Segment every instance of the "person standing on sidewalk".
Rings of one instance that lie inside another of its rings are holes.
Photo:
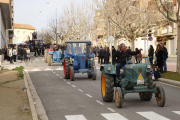
[[[22,62],[24,54],[23,53],[23,48],[21,46],[20,50],[20,54],[21,62]]]
[[[163,56],[162,58],[163,54],[163,50],[161,45],[159,44],[158,43],[156,53],[157,61],[157,65],[160,70],[160,73],[164,72],[163,71]]]
[[[113,57],[116,52],[116,51],[114,47],[113,45],[112,48],[112,55]],[[112,64],[115,65],[115,61],[112,57]]]
[[[167,66],[166,62],[168,57],[168,53],[167,49],[162,42],[161,44],[163,52],[162,59],[163,57],[163,65],[164,69],[163,72],[167,72]]]
[[[23,49],[24,61],[28,60],[27,59],[27,54],[25,46]]]
[[[153,46],[151,44],[150,47],[148,51],[148,55],[150,64],[152,65],[153,63],[154,50]]]
[[[30,62],[30,49],[28,47],[26,51],[27,53],[27,58]]]
[[[105,60],[105,64],[109,64],[110,53],[109,48],[110,47],[106,47]]]
[[[17,52],[16,47],[14,47],[13,52],[13,56],[14,62],[18,62],[16,60]]]
[[[13,58],[13,51],[11,47],[9,51],[10,63],[13,64],[12,60]]]
[[[100,53],[101,64],[104,64],[105,62],[104,57],[105,59],[105,53],[106,53],[105,49],[101,48],[103,49],[101,49],[99,55]],[[104,60],[104,61],[103,62],[103,60]]]

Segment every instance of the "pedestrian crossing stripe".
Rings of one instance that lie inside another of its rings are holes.
[[[41,71],[41,70],[36,68],[32,70],[30,71]]]
[[[173,112],[180,115],[180,111],[171,111]]]
[[[128,119],[118,113],[105,113],[100,115],[102,115],[102,116],[108,120],[128,120]]]
[[[58,67],[60,68],[56,69],[57,70],[63,70],[63,68]]]
[[[82,115],[69,115],[65,116],[66,119],[69,120],[88,120]]]
[[[138,114],[148,119],[149,120],[171,120],[167,118],[156,113],[152,111],[148,111],[146,112],[137,112]]]
[[[47,68],[42,71],[52,71],[54,69]]]

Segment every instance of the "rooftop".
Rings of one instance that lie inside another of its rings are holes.
[[[24,29],[35,30],[37,29],[32,26],[28,24],[18,24],[14,23],[14,29]]]

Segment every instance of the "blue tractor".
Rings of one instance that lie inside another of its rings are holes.
[[[48,55],[47,60],[48,58],[47,62],[48,60],[48,66],[52,66],[54,62],[55,63],[58,62],[62,63],[62,66],[64,61],[64,60],[62,56],[62,52],[60,51],[48,51]]]
[[[64,56],[64,75],[65,79],[71,79],[71,81],[74,81],[74,74],[77,73],[87,73],[88,78],[93,78],[91,79],[96,80],[96,69],[94,59],[94,53],[92,53],[91,41],[83,40],[69,40],[71,41],[66,41],[66,52]]]

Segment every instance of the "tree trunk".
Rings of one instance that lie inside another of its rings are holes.
[[[134,44],[134,40],[131,40],[131,51],[135,51],[134,46],[135,48]],[[135,63],[135,57],[133,55],[131,60],[133,63],[134,65]]]
[[[177,72],[180,73],[180,22],[178,23],[177,24]]]

